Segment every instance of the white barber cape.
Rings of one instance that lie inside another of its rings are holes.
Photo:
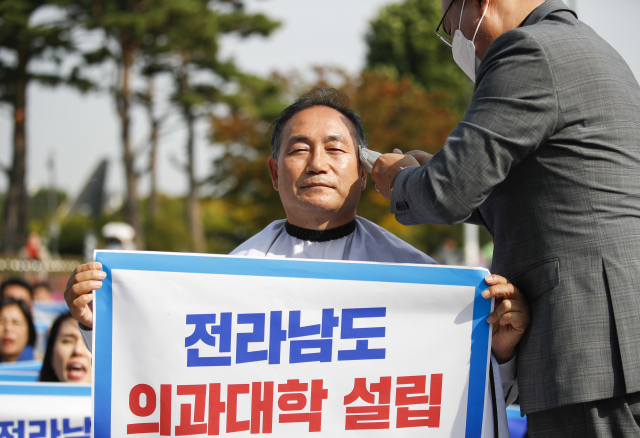
[[[265,257],[284,258],[296,258],[326,260],[343,260],[394,263],[437,264],[433,259],[377,225],[361,217],[357,217],[355,221],[340,227],[324,231],[307,230],[288,224],[286,220],[279,220],[272,223],[263,230],[233,250],[230,254],[255,258]]]
[[[341,227],[323,231],[308,230],[291,225],[285,220],[276,221],[232,251],[229,255],[256,258],[264,257],[316,259],[321,260],[345,260],[390,263],[437,264],[433,259],[372,222],[357,216],[354,221]],[[511,403],[517,397],[516,372],[516,358],[500,366],[491,354],[496,403],[494,409],[492,385],[487,385],[485,405],[485,421],[482,438],[509,438],[509,434],[504,393],[509,394],[507,403]],[[87,346],[92,351],[92,331],[80,329]],[[493,419],[496,411],[497,422]]]

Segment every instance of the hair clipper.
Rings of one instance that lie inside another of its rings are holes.
[[[359,157],[361,165],[367,172],[371,173],[375,162],[382,154],[369,149],[359,144]]]

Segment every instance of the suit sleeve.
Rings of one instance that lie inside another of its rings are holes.
[[[516,377],[517,359],[518,355],[516,354],[511,360],[498,366],[501,384],[502,384],[502,390],[504,397],[505,406],[508,406],[514,402],[518,395],[518,390]]]
[[[93,341],[92,337],[93,335],[93,331],[87,329],[82,325],[79,322],[78,325],[83,339],[88,350],[92,353]]]
[[[477,87],[467,113],[451,134],[440,151],[424,166],[406,169],[398,175],[392,195],[391,210],[401,224],[410,225],[422,223],[453,224],[470,219],[476,209],[522,160],[537,150],[554,132],[558,123],[559,111],[553,76],[545,50],[538,41],[522,29],[515,29],[504,34],[494,41],[485,55],[478,76]]]
[[[485,223],[482,219],[478,209],[475,209],[471,214],[464,222],[468,224],[487,227]]]
[[[503,383],[501,379],[502,370],[499,369],[499,365],[492,353],[490,359],[491,359],[494,384],[492,387],[488,382],[486,401],[485,404],[485,419],[484,423],[485,427],[483,431],[482,438],[509,438],[509,434],[508,421],[503,390]],[[493,418],[494,408],[492,398],[496,401],[495,411],[497,418],[495,422]],[[494,393],[495,397],[492,397],[491,393]],[[497,424],[497,430],[494,429]]]

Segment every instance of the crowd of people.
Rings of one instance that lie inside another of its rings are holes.
[[[51,294],[46,284],[38,284],[34,287],[21,278],[9,278],[0,285],[0,364],[42,359],[42,366],[38,380],[44,382],[81,383],[91,383],[91,354],[85,345],[77,324],[69,312],[62,313],[55,319],[45,334],[46,344],[43,357],[35,350],[37,335],[32,309],[40,303],[51,301]]]

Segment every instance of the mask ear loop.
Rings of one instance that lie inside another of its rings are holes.
[[[483,14],[480,20],[473,37],[472,42],[475,42],[475,39],[480,26],[485,16],[488,9],[489,4],[489,1],[487,1],[487,5]],[[463,4],[464,6],[464,1]]]
[[[461,25],[462,17],[464,9],[465,1],[467,0],[463,0],[463,4],[461,10],[461,12],[459,22],[459,26],[458,28],[462,34]],[[455,0],[451,0],[453,1]]]

